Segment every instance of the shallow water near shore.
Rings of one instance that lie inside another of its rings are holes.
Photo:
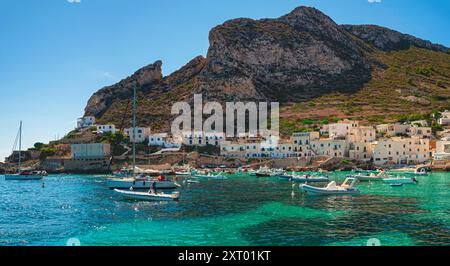
[[[182,178],[178,182],[182,184],[180,202],[150,202],[125,200],[107,188],[105,176],[78,175],[50,175],[44,179],[44,188],[41,181],[6,181],[0,175],[0,245],[65,245],[70,238],[80,239],[81,245],[293,245],[342,245],[363,246],[372,238],[380,239],[381,245],[450,245],[450,173],[433,173],[428,176],[418,177],[419,184],[392,187],[381,182],[361,183],[357,187],[363,192],[357,196],[317,196],[305,195],[298,190],[298,183],[293,187],[290,181],[273,178],[260,178],[245,176],[232,176],[227,180],[211,180],[185,185]],[[342,181],[347,173],[338,172],[331,175],[332,179]]]

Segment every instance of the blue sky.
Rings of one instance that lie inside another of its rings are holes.
[[[163,74],[169,74],[200,54],[205,55],[208,47],[208,33],[211,28],[229,19],[240,17],[259,18],[278,17],[301,5],[313,6],[324,12],[340,24],[376,24],[388,27],[445,45],[450,47],[450,0],[425,1],[421,0],[233,0],[0,0],[0,114],[1,120],[0,141],[0,161],[11,152],[13,142],[20,120],[24,121],[24,146],[31,146],[38,141],[48,142],[58,136],[62,136],[75,126],[76,118],[82,116],[85,105],[92,93],[104,86],[112,84],[129,75],[139,68],[160,59],[163,63]]]

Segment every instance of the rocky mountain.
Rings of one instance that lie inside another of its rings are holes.
[[[129,105],[134,84],[139,84],[139,124],[162,130],[169,128],[171,104],[177,101],[190,100],[194,93],[202,93],[208,100],[225,101],[280,101],[283,107],[282,118],[295,121],[300,119],[309,112],[297,112],[295,108],[315,105],[315,112],[320,110],[318,99],[336,95],[346,95],[344,99],[331,101],[322,106],[325,113],[308,113],[319,119],[329,116],[332,112],[338,117],[351,117],[341,107],[335,108],[350,98],[355,104],[366,103],[366,98],[355,99],[351,97],[368,89],[374,92],[380,91],[380,85],[377,81],[387,79],[383,75],[388,74],[392,67],[400,68],[405,73],[405,77],[396,76],[387,78],[392,81],[388,93],[403,104],[407,95],[397,95],[398,89],[417,89],[431,98],[436,93],[444,96],[449,94],[450,73],[448,48],[382,27],[369,25],[338,25],[330,18],[315,8],[305,7],[298,7],[288,14],[275,19],[265,19],[257,20],[241,18],[228,21],[212,29],[209,35],[210,46],[206,58],[199,56],[171,75],[163,77],[161,71],[162,62],[158,61],[137,71],[136,73],[114,85],[101,89],[92,96],[85,109],[85,115],[95,115],[100,122],[118,123],[130,115]],[[394,66],[397,62],[392,62],[393,53],[401,53],[405,51],[418,54],[424,61],[422,65],[414,66],[414,62]],[[431,63],[430,75],[421,77],[414,68],[428,68]],[[438,62],[427,62],[434,58],[441,56]],[[424,110],[439,106],[430,101],[431,105]],[[444,105],[448,103],[447,99],[438,103]],[[410,112],[409,106],[400,112]],[[371,87],[373,83],[377,84],[375,89]],[[378,110],[381,114],[390,112]]]

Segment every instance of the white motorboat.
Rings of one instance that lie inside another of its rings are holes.
[[[260,169],[255,172],[255,175],[258,177],[270,177],[275,175],[275,173],[274,172],[269,169],[271,168],[265,167],[260,167]]]
[[[225,180],[229,178],[223,174],[225,173],[222,172],[221,173],[215,174],[211,173],[205,174],[200,174],[194,175],[194,177],[199,178],[203,178],[219,180]]]
[[[308,174],[302,175],[298,175],[294,174],[291,176],[291,180],[293,181],[300,182],[329,182],[329,178],[324,176],[313,176]]]
[[[389,184],[415,184],[419,182],[414,178],[398,177],[391,177],[389,178],[383,178],[383,182]]]
[[[157,189],[173,189],[179,187],[180,185],[173,181],[167,180],[163,180],[152,178],[137,178],[131,177],[129,178],[111,178],[107,180],[107,184],[110,189],[127,189],[131,188],[138,189],[150,189],[154,181]]]
[[[384,171],[381,171],[377,174],[372,173],[368,174],[365,174],[359,173],[355,175],[348,175],[348,177],[356,178],[360,181],[380,181],[383,179]]]
[[[138,192],[130,190],[123,190],[115,189],[114,191],[119,194],[127,198],[132,199],[140,200],[161,201],[177,201],[179,198],[180,194],[179,192],[175,192],[171,194],[160,193],[148,192]]]
[[[276,175],[278,178],[285,179],[291,179],[293,175],[294,174],[290,174],[285,171],[282,173],[280,173]]]
[[[424,176],[428,175],[427,169],[425,168],[403,168],[401,169],[397,169],[389,171],[389,173],[396,174],[407,175],[420,176]]]
[[[358,180],[357,178],[346,178],[344,182],[344,183],[339,186],[337,185],[335,181],[330,182],[327,186],[323,188],[311,186],[306,184],[300,184],[299,186],[300,190],[301,190],[308,193],[320,195],[337,195],[358,194],[361,192],[355,187]]]
[[[191,172],[189,171],[176,171],[175,174],[177,176],[190,176],[191,174]]]
[[[22,153],[21,149],[22,143],[22,121],[20,121],[20,124],[18,132],[16,136],[15,143],[14,142],[13,152],[15,149],[18,141],[19,148],[18,153],[18,173],[16,174],[6,174],[5,176],[5,180],[27,181],[34,180],[40,180],[44,178],[42,177],[47,175],[47,171],[23,171],[21,168],[22,164]]]

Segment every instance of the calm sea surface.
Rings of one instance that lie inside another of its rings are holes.
[[[40,181],[6,181],[0,175],[0,245],[66,245],[68,239],[75,238],[83,245],[357,245],[366,245],[368,239],[378,238],[382,245],[450,245],[450,173],[434,173],[424,177],[417,177],[419,184],[400,187],[392,187],[379,182],[358,184],[362,195],[354,196],[312,196],[301,193],[291,182],[272,178],[260,178],[244,176],[231,176],[229,180],[202,181],[197,184],[182,184],[180,202],[149,202],[125,200],[106,187],[106,177],[83,175],[52,175],[45,178],[45,188]],[[332,174],[332,179],[342,180],[347,173]]]

